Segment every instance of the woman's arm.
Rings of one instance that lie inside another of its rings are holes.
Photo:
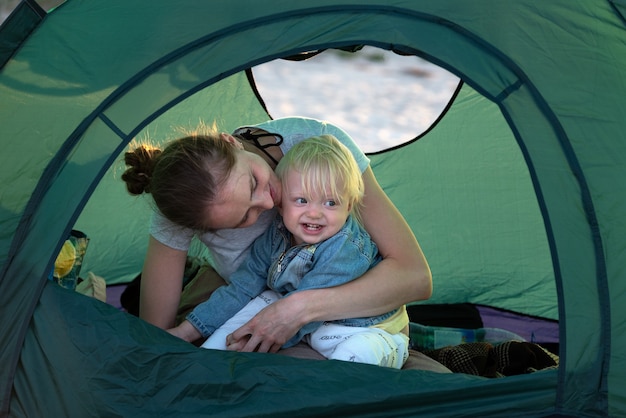
[[[184,251],[172,249],[150,236],[150,239],[142,273],[140,299],[140,317],[150,323],[164,329],[172,328],[175,324],[175,319],[180,299],[187,253]]]
[[[313,321],[328,320],[377,315],[387,312],[411,301],[428,299],[432,292],[432,281],[430,269],[417,241],[403,217],[384,192],[376,180],[369,166],[363,175],[365,186],[364,208],[361,213],[364,226],[377,244],[384,259],[375,267],[359,278],[351,282],[337,287],[304,291],[293,294],[270,305],[249,322],[231,335],[229,339],[230,348],[242,351],[275,351],[304,325]]]
[[[356,287],[341,297],[350,297],[350,307],[354,309],[343,313],[349,315],[343,317],[364,316],[383,313],[406,303],[430,298],[432,291],[432,279],[430,269],[423,253],[412,231],[398,210],[379,185],[370,167],[363,174],[365,190],[362,218],[365,228],[376,243],[383,258],[382,262],[353,283]]]

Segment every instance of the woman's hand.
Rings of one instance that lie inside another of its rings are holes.
[[[269,305],[244,325],[228,336],[226,340],[227,348],[232,351],[251,352],[255,351],[275,353],[308,322],[296,319],[304,316],[304,307],[300,295],[309,291],[292,294]]]

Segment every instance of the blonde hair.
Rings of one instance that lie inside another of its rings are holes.
[[[364,185],[361,172],[350,150],[332,135],[323,135],[306,139],[295,145],[282,157],[275,171],[278,176],[282,181],[289,170],[295,170],[301,174],[303,192],[308,195],[328,193],[337,198],[339,204],[345,204],[350,206],[353,215],[360,221],[359,213],[364,193]]]

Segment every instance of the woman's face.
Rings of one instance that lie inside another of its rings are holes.
[[[207,207],[205,218],[206,225],[213,229],[234,228],[241,228],[253,225],[263,211],[270,209],[279,204],[281,200],[281,184],[277,176],[267,163],[260,156],[239,148],[236,152],[236,163],[222,188],[218,193],[215,202]]]

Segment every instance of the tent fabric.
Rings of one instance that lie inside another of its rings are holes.
[[[0,156],[0,305],[3,313],[0,360],[0,413],[12,416],[142,416],[146,415],[313,416],[332,414],[344,416],[620,416],[626,414],[624,296],[626,292],[626,185],[621,180],[626,169],[626,101],[626,37],[623,1],[520,0],[515,2],[442,0],[347,1],[313,0],[308,2],[232,0],[206,2],[146,0],[97,2],[70,0],[45,16],[32,0],[24,1],[0,29],[0,128],[3,151]],[[215,121],[222,131],[269,118],[244,71],[266,61],[303,52],[365,44],[424,58],[459,76],[464,82],[441,120],[422,137],[396,148],[371,155],[373,171],[418,237],[433,271],[435,293],[429,303],[474,302],[560,321],[560,370],[491,380],[456,374],[388,370],[364,365],[308,361],[269,355],[201,351],[101,302],[57,288],[46,279],[62,244],[72,228],[85,232],[91,239],[83,270],[92,270],[114,284],[131,280],[141,268],[151,202],[127,196],[119,179],[121,154],[133,137],[164,141],[176,135],[176,127]]]
[[[11,402],[11,416],[46,416],[45,411],[55,411],[54,416],[80,417],[95,416],[150,416],[283,417],[356,416],[377,417],[425,415],[444,416],[454,411],[459,416],[497,416],[526,404],[541,413],[549,412],[555,394],[541,389],[555,385],[556,372],[542,372],[542,379],[522,374],[493,388],[487,378],[461,374],[449,375],[444,384],[435,373],[411,370],[407,372],[367,365],[333,361],[303,360],[278,355],[233,353],[198,349],[129,315],[121,315],[115,308],[80,295],[76,296],[51,284],[45,288],[34,318],[35,326],[29,328],[21,358],[29,359],[28,368],[20,361],[15,381],[15,393]],[[493,405],[482,405],[498,398],[503,393],[525,393],[521,404],[518,395]],[[465,391],[464,395],[455,400],[445,398],[456,391]],[[68,324],[59,330],[49,326],[52,321]],[[439,393],[432,390],[434,385],[439,388]]]

